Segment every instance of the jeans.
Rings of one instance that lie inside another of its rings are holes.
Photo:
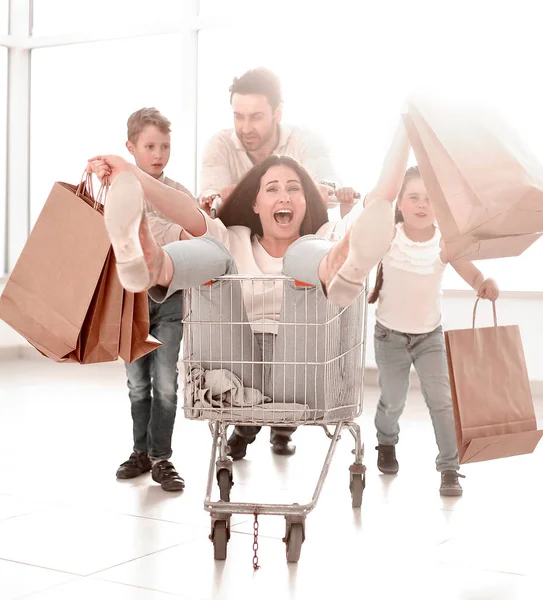
[[[174,262],[174,275],[168,289],[158,286],[151,289],[149,293],[152,299],[158,302],[167,302],[171,294],[181,289],[196,287],[225,274],[237,273],[236,263],[222,243],[210,237],[202,237],[187,241],[175,242],[164,247]],[[284,273],[296,279],[315,285],[318,297],[317,303],[321,312],[327,304],[318,275],[318,268],[321,260],[329,251],[333,244],[314,235],[307,235],[292,244],[284,260]],[[248,327],[234,331],[237,335],[241,330],[241,339],[232,340],[228,332],[224,336],[224,342],[218,353],[222,360],[229,362],[231,351],[239,362],[239,348],[250,349],[253,335],[249,325]],[[202,356],[219,344],[220,335],[213,335],[213,343],[205,337],[207,328],[203,327],[193,341],[194,356]],[[256,334],[255,338],[261,351],[265,353],[264,361],[272,361],[276,335],[270,334]],[[318,382],[318,374],[314,374],[314,367],[308,366],[304,377],[297,377],[297,387],[307,394],[311,387],[304,382]],[[240,365],[239,370],[234,367],[233,372],[245,382],[262,379],[255,368]],[[239,311],[240,302],[236,301],[232,306],[221,305],[223,310],[235,320],[247,321],[247,317],[244,310],[238,314],[232,311]],[[273,444],[276,437],[290,437],[297,427],[272,427],[270,440]],[[236,432],[243,437],[254,437],[262,427],[255,426],[236,427]],[[229,283],[233,290],[227,293],[227,287],[223,286],[226,298],[240,297],[241,291],[239,284]],[[280,378],[289,382],[295,370],[291,367],[283,367]],[[276,397],[277,401],[293,401],[293,398],[279,398],[283,386],[278,384]],[[219,360],[215,366],[210,358],[208,362],[202,362],[205,368],[221,368]],[[303,323],[303,306],[297,310],[298,317],[289,314],[289,321],[302,318]],[[302,345],[321,351],[315,339]],[[196,303],[192,308],[193,316],[197,321],[196,310],[200,310],[202,303]],[[279,352],[284,351],[282,347],[294,348],[293,344],[279,344]],[[279,360],[293,360],[290,356],[279,356]],[[204,321],[209,321],[209,315],[205,314],[199,317]],[[287,389],[288,394],[292,393],[293,386],[289,385]],[[307,333],[304,326],[298,337]],[[202,347],[197,347],[199,336]],[[301,299],[303,305],[306,294]],[[209,306],[211,310],[218,307]],[[249,361],[255,357],[248,356]]]
[[[271,333],[256,333],[255,338],[262,353],[263,362],[271,362],[273,359],[273,351],[275,342],[277,336]],[[287,438],[289,442],[292,434],[296,431],[297,427],[291,426],[282,426],[278,427],[271,427],[270,436],[270,441],[273,445],[277,438]],[[238,435],[244,438],[253,439],[261,430],[261,426],[236,426],[234,431]],[[265,375],[268,379],[270,375],[268,371]],[[267,365],[265,368],[269,368]]]
[[[150,334],[164,344],[155,350],[130,364],[126,364],[126,368],[133,423],[134,452],[147,452],[153,460],[168,460],[172,454],[171,441],[177,409],[178,369],[178,362],[182,337],[182,320],[183,312],[181,291],[169,297],[164,303],[156,303],[149,297]]]
[[[409,385],[409,374],[413,364],[421,382],[422,393],[429,410],[439,451],[436,461],[437,471],[458,470],[459,465],[450,387],[443,330],[439,327],[430,333],[422,334],[407,334],[390,330],[376,322],[375,335],[375,355],[378,368],[381,393],[375,417],[378,443],[384,445],[396,445],[399,438],[399,419],[405,407]]]

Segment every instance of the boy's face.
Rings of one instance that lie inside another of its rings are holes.
[[[161,175],[169,160],[170,154],[170,134],[162,132],[159,128],[154,125],[148,125],[142,130],[135,144],[130,141],[126,143],[127,150],[134,156],[137,166],[143,171],[153,177],[157,178]]]

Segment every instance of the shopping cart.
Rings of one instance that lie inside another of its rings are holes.
[[[213,439],[204,508],[211,513],[211,536],[215,559],[226,560],[231,515],[238,514],[285,516],[286,523],[285,537],[287,562],[298,562],[305,535],[305,518],[317,504],[342,429],[347,429],[354,438],[354,463],[349,467],[352,507],[360,507],[365,484],[364,448],[359,427],[354,421],[362,412],[363,382],[367,320],[367,296],[364,292],[351,307],[343,309],[331,306],[317,288],[283,276],[258,276],[228,275],[186,292],[184,326],[185,416],[190,419],[208,420]],[[322,427],[331,441],[312,499],[308,504],[261,504],[230,502],[230,493],[233,483],[232,461],[227,455],[227,429],[228,425],[257,425],[282,426],[316,425]],[[273,317],[251,321],[247,316],[266,312]],[[220,493],[220,501],[211,501],[215,479]],[[335,426],[332,434],[328,426]]]

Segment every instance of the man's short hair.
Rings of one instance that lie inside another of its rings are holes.
[[[247,71],[240,77],[235,77],[232,84],[229,89],[231,94],[230,101],[231,103],[234,94],[261,94],[266,96],[273,110],[275,110],[282,102],[282,93],[280,80],[278,76],[268,69],[261,67]]]
[[[171,122],[165,117],[154,107],[143,108],[133,113],[129,118],[127,122],[127,139],[133,143],[137,143],[138,137],[146,126],[153,125],[157,127],[162,133],[167,134],[171,133]]]

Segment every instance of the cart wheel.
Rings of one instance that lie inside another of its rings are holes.
[[[302,523],[292,523],[286,542],[286,555],[288,563],[296,563],[299,561],[302,544],[304,540],[304,532]]]
[[[365,486],[365,479],[363,475],[359,474],[352,474],[351,477],[350,488],[352,499],[352,508],[360,508],[362,504],[362,499],[363,493]]]
[[[217,480],[220,491],[220,499],[225,502],[230,502],[230,491],[232,487],[233,483],[231,475],[228,469],[220,469],[217,474]]]
[[[227,556],[227,549],[228,537],[227,524],[225,520],[220,520],[215,522],[212,535],[212,539],[214,547],[214,560],[225,560]]]

